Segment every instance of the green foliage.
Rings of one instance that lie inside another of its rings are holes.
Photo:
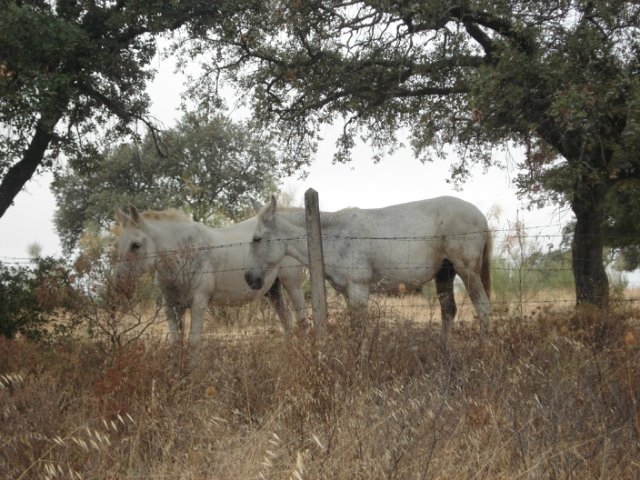
[[[520,259],[519,263],[514,263],[516,259],[498,258],[493,259],[492,272],[492,287],[497,296],[514,298],[520,294],[524,294],[528,297],[545,289],[570,290],[573,286],[573,280],[571,272],[571,256],[570,251],[554,250],[545,253],[538,251]]]
[[[449,144],[456,144],[459,155],[451,167],[454,181],[468,178],[471,162],[493,164],[492,149],[503,142],[514,142],[527,148],[517,181],[521,194],[539,203],[568,202],[577,218],[573,247],[577,300],[606,306],[607,281],[602,255],[608,191],[624,180],[640,178],[640,165],[636,153],[640,135],[637,106],[640,95],[638,76],[640,6],[637,2],[593,0],[510,2],[483,1],[455,3],[442,0],[423,1],[338,2],[239,2],[223,24],[212,25],[210,37],[197,40],[195,52],[200,56],[208,46],[215,59],[204,74],[227,76],[252,90],[254,114],[266,124],[279,119],[284,139],[316,139],[319,125],[344,118],[343,134],[338,141],[337,160],[348,161],[358,135],[362,135],[384,154],[398,145],[397,132],[406,127],[414,150],[427,161]]]
[[[452,7],[450,2],[435,0],[423,2],[355,2],[310,2],[238,3],[229,8],[227,21],[211,26],[209,37],[195,39],[193,55],[209,51],[214,61],[205,56],[205,77],[230,78],[251,91],[255,115],[269,125],[274,119],[287,123],[281,131],[285,137],[317,138],[318,125],[345,118],[344,129],[337,158],[346,161],[360,133],[384,151],[397,145],[396,130],[408,126],[415,151],[428,157],[432,151],[450,143],[457,144],[462,157],[452,170],[463,179],[468,173],[467,161],[471,158],[491,163],[491,148],[496,142],[513,141],[533,146],[530,152],[539,161],[530,168],[552,167],[560,154],[572,164],[578,148],[589,151],[607,143],[607,149],[621,141],[620,135],[630,111],[628,102],[638,94],[634,79],[638,41],[633,33],[640,8],[632,2],[578,1],[493,2],[483,1]],[[524,175],[520,180],[528,185],[541,180],[538,175]],[[195,85],[199,93],[208,87],[203,77]],[[566,183],[561,193],[576,188]]]
[[[562,244],[558,248],[550,247],[545,251],[537,238],[532,238],[527,234],[525,226],[522,222],[516,221],[504,239],[497,247],[497,252],[492,260],[491,283],[495,298],[494,304],[498,310],[512,314],[516,313],[522,318],[527,304],[538,301],[538,295],[544,291],[566,292],[574,288],[571,253],[567,246]]]
[[[157,51],[157,36],[180,29],[190,18],[205,19],[218,18],[217,6],[195,2],[177,2],[165,0],[146,2],[127,1],[115,2],[32,0],[0,0],[0,144],[0,216],[12,203],[13,199],[38,168],[58,169],[55,160],[62,150],[67,156],[86,158],[87,153],[98,151],[101,142],[110,143],[124,135],[136,135],[135,123],[141,122],[154,129],[153,123],[145,117],[149,100],[145,90],[146,83],[154,75],[149,66]]]
[[[56,196],[58,208],[55,215],[55,223],[63,245],[68,252],[75,248],[84,229],[92,226],[105,229],[112,223],[114,206],[131,204],[141,209],[181,208],[193,215],[195,220],[215,225],[245,218],[252,209],[252,200],[262,200],[268,194],[275,192],[278,181],[284,176],[286,169],[278,160],[275,147],[270,136],[257,134],[247,123],[235,123],[222,115],[206,116],[194,113],[185,115],[177,126],[162,134],[160,150],[154,136],[148,135],[139,143],[126,143],[106,149],[81,162],[76,161],[56,175],[52,188]]]
[[[70,268],[63,260],[50,257],[36,258],[33,265],[25,266],[6,266],[0,263],[0,334],[8,339],[20,334],[32,340],[41,341],[49,339],[54,335],[62,332],[55,323],[66,310],[74,308],[80,299],[79,295],[73,284],[73,275]]]
[[[638,189],[638,181],[628,181],[622,183],[610,192],[608,200],[609,208],[609,216],[606,230],[607,242],[618,254],[615,265],[621,270],[631,271],[640,267],[640,244],[638,240],[640,236],[640,195]]]
[[[59,117],[64,116],[67,130],[60,129],[52,140],[51,147],[63,147],[70,151],[83,150],[88,139],[81,135],[96,126],[105,125],[110,113],[117,109],[123,116],[128,115],[126,123],[146,109],[147,100],[144,94],[144,84],[150,76],[143,68],[155,54],[155,43],[137,35],[114,34],[125,26],[114,10],[81,4],[75,6],[45,2],[21,2],[3,1],[3,14],[0,20],[0,59],[4,72],[0,79],[0,123],[6,126],[1,136],[0,176],[4,176],[22,155],[33,138],[33,131],[43,113]],[[45,163],[50,166],[59,149],[53,149]]]

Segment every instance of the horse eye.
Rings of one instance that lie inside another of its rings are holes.
[[[131,252],[135,252],[139,250],[141,247],[141,243],[139,242],[133,242],[130,248]]]
[[[258,236],[254,236],[252,240],[254,244],[255,243],[259,243],[262,239],[262,238]]]

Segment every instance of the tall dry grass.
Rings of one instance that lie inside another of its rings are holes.
[[[87,339],[43,347],[19,341],[0,341],[0,479],[86,478],[105,479],[437,479],[640,478],[640,333],[637,322],[638,312],[627,306],[612,312],[605,341],[596,342],[600,320],[588,312],[577,314],[540,309],[525,318],[500,317],[494,322],[492,343],[482,351],[477,348],[478,326],[468,321],[456,325],[448,352],[439,344],[439,325],[416,321],[406,314],[401,300],[373,302],[369,321],[355,332],[340,309],[334,312],[327,340],[321,346],[302,333],[285,342],[276,327],[247,328],[246,324],[233,335],[208,335],[199,352],[185,352],[153,337],[136,341],[109,352]]]

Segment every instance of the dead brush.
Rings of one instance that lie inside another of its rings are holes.
[[[84,472],[109,472],[113,466],[119,463],[112,455],[113,434],[117,436],[123,425],[131,424],[131,416],[117,416],[115,420],[93,418],[71,424],[57,421],[60,416],[73,416],[72,412],[64,412],[65,406],[62,400],[67,397],[67,392],[63,393],[64,388],[48,375],[10,373],[0,375],[0,397],[3,406],[2,417],[0,460],[0,477],[21,479],[26,478],[85,478]]]
[[[640,365],[637,323],[630,319],[620,337],[597,350],[583,336],[566,327],[571,316],[546,310],[528,319],[496,324],[491,343],[482,351],[473,348],[477,326],[461,323],[455,327],[448,352],[441,348],[439,326],[414,321],[393,305],[375,304],[357,330],[344,315],[332,317],[326,341],[319,342],[303,331],[287,339],[269,327],[206,337],[190,368],[181,367],[180,352],[154,339],[108,352],[87,341],[36,348],[24,341],[0,342],[0,478],[124,478],[234,479],[241,478],[337,480],[365,479],[480,478],[637,478],[640,447],[638,412]]]

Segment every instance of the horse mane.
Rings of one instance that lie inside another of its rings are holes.
[[[169,208],[162,210],[146,210],[140,213],[141,217],[145,219],[163,221],[161,220],[189,223],[194,221],[184,211],[174,208]],[[117,222],[112,229],[112,233],[117,237],[119,237],[122,231],[122,227]]]
[[[194,221],[183,211],[178,209],[173,208],[169,208],[164,210],[147,210],[142,212],[141,216],[146,219],[157,220],[168,220],[180,222],[190,222]]]
[[[322,228],[330,228],[336,226],[341,226],[344,222],[348,222],[351,215],[362,209],[355,207],[347,207],[336,211],[328,212],[321,212],[321,224]],[[277,213],[282,215],[290,221],[301,226],[305,226],[305,218],[306,212],[304,208],[298,207],[277,207]]]

